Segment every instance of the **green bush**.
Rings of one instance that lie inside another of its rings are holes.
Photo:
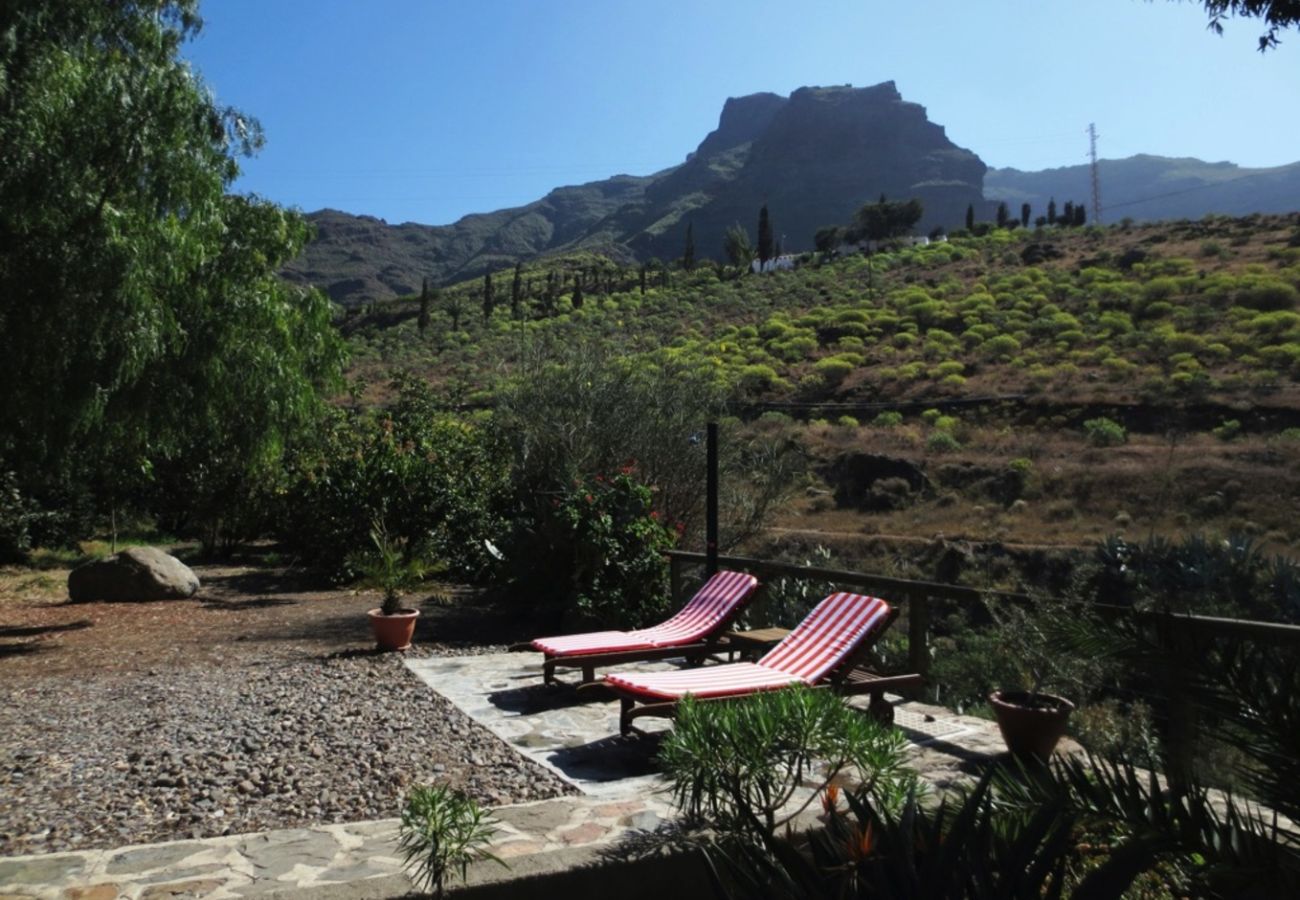
[[[1083,426],[1086,439],[1094,446],[1103,447],[1121,445],[1127,441],[1127,433],[1122,425],[1106,417],[1100,417],[1084,421]]]
[[[492,435],[474,424],[429,410],[427,396],[409,391],[391,410],[372,413],[337,412],[315,447],[303,448],[291,458],[288,486],[280,498],[279,537],[305,559],[345,578],[355,577],[356,552],[372,545],[370,533],[375,526],[406,548],[407,558],[420,558],[470,580],[484,576],[492,563],[483,541],[498,538],[504,529],[503,513],[510,489],[508,455]]]
[[[511,534],[502,543],[513,583],[526,587],[533,601],[566,611],[577,610],[590,619],[611,627],[640,627],[662,617],[668,608],[668,566],[664,551],[674,546],[676,534],[660,522],[660,513],[654,510],[650,488],[636,479],[630,466],[612,476],[598,475],[577,479],[568,488],[550,495],[549,502],[534,506],[532,513],[515,517]]]
[[[837,418],[836,424],[842,427],[853,429],[858,428],[860,424],[859,420],[852,416],[844,415]]]
[[[962,446],[960,442],[951,432],[942,430],[935,430],[926,438],[926,446],[931,452],[944,453],[960,450]]]
[[[0,563],[18,562],[24,559],[31,546],[30,526],[35,513],[29,502],[20,492],[17,477],[13,472],[0,470]]]
[[[813,368],[814,372],[821,377],[826,386],[831,387],[839,385],[855,368],[854,364],[848,360],[838,357],[828,357],[817,362]]]
[[[1300,293],[1291,285],[1279,280],[1271,279],[1261,279],[1238,292],[1234,299],[1238,305],[1261,311],[1278,311],[1294,309],[1300,301]]]
[[[896,427],[902,423],[904,418],[901,412],[895,411],[883,411],[874,418],[871,423],[872,427],[881,428],[892,428]]]
[[[993,358],[1001,358],[1010,356],[1018,352],[1021,348],[1020,342],[1010,335],[1001,334],[986,341],[980,345],[980,352],[986,356]]]
[[[777,817],[807,779],[816,779],[824,788],[843,772],[851,774],[862,792],[889,809],[897,809],[917,788],[915,774],[905,767],[905,740],[900,732],[881,725],[853,709],[829,691],[813,690],[800,685],[725,703],[697,702],[688,697],[680,704],[674,728],[664,739],[659,754],[660,764],[673,785],[675,804],[689,817],[733,832],[772,835],[782,823]]]
[[[1212,429],[1213,435],[1220,440],[1227,442],[1232,440],[1237,437],[1241,430],[1241,424],[1239,420],[1233,419],[1225,420],[1218,426]]]

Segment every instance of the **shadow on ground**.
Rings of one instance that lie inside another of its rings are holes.
[[[213,597],[198,597],[205,609],[218,610],[232,612],[281,606],[294,605],[297,601],[281,597],[262,597],[239,601],[229,601]]]
[[[524,715],[608,701],[611,695],[604,691],[578,691],[573,685],[533,683],[527,686],[495,691],[488,694],[488,700],[500,710]]]
[[[224,593],[247,595],[260,598],[269,595],[292,594],[328,590],[334,588],[329,582],[318,575],[297,571],[293,572],[255,570],[221,575],[204,574],[202,581],[207,592],[215,590]]]
[[[614,735],[584,744],[557,749],[548,756],[548,761],[570,779],[588,782],[601,783],[654,774],[659,771],[657,755],[662,738],[661,732],[625,737]],[[617,729],[617,716],[613,715],[610,720],[612,729]]]
[[[54,633],[79,630],[93,626],[93,622],[89,620],[80,620],[74,622],[52,625],[16,626],[0,626],[0,639],[5,638],[36,637]]]
[[[43,651],[48,648],[46,644],[34,642],[22,643],[0,644],[0,658],[23,656],[29,655]]]

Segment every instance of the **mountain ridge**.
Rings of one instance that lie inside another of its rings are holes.
[[[285,279],[322,288],[335,301],[349,307],[418,292],[424,277],[436,284],[464,280],[547,255],[577,251],[600,252],[622,263],[680,257],[688,224],[692,225],[697,256],[722,259],[725,229],[738,222],[751,231],[760,206],[767,204],[784,251],[810,250],[818,227],[848,222],[857,208],[883,194],[895,199],[920,198],[926,212],[916,231],[961,228],[968,206],[989,220],[998,201],[1006,201],[1015,217],[1022,202],[1029,202],[1035,216],[1044,214],[1049,198],[1086,204],[1091,198],[1089,166],[1068,166],[1034,172],[988,168],[977,154],[950,141],[942,125],[930,121],[923,106],[903,98],[892,80],[868,87],[803,87],[787,96],[761,92],[725,100],[716,126],[681,163],[648,175],[618,174],[602,180],[554,188],[539,199],[520,206],[466,215],[447,225],[390,224],[376,217],[325,209],[306,214],[316,227],[316,238],[282,271]],[[1243,169],[1231,163],[1142,155],[1100,162],[1105,219],[1199,218],[1206,213],[1283,212],[1300,208],[1300,163],[1264,169]]]
[[[1243,167],[1227,161],[1207,162],[1191,157],[1167,157],[1150,154],[1138,154],[1120,159],[1098,160],[1104,222],[1112,223],[1126,217],[1139,221],[1199,218],[1209,213],[1238,216],[1253,213],[1281,213],[1300,209],[1300,162],[1271,167]],[[1091,202],[1091,167],[1083,164],[1028,172],[1012,168],[991,168],[985,176],[984,191],[988,200],[1007,202],[1014,214],[1022,202],[1029,202],[1038,216],[1052,197],[1060,204],[1067,200]]]
[[[725,229],[737,221],[749,228],[766,202],[785,250],[811,250],[814,232],[824,225],[846,223],[858,207],[883,193],[899,199],[920,195],[927,211],[920,228],[957,226],[970,203],[985,211],[980,182],[986,167],[976,154],[950,142],[942,126],[929,121],[923,106],[903,99],[892,81],[868,87],[804,87],[785,97],[768,92],[727,99],[717,125],[680,164],[647,176],[626,175],[554,189],[541,199],[522,206],[465,216],[450,225],[388,224],[382,220],[325,209],[309,214],[318,236],[284,271],[286,279],[320,286],[336,301],[350,306],[418,291],[424,276],[437,283],[473,277],[545,254],[596,249],[623,261],[679,257],[691,223],[698,256],[722,258]]]

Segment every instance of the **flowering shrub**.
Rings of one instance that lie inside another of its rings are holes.
[[[674,544],[676,535],[660,522],[652,506],[651,489],[635,480],[629,470],[608,478],[601,476],[579,481],[557,506],[557,520],[567,528],[571,540],[573,567],[571,576],[572,598],[578,608],[603,621],[617,625],[641,625],[664,614],[667,603],[667,562],[662,552]]]

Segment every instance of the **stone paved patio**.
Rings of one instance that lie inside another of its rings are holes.
[[[617,735],[617,705],[610,700],[540,683],[540,655],[499,653],[476,656],[411,659],[406,664],[423,681],[526,756],[557,772],[583,791],[581,796],[494,809],[499,826],[491,849],[510,869],[483,863],[471,868],[469,884],[480,884],[588,864],[620,841],[652,830],[673,816],[666,783],[655,771],[654,756],[658,743],[654,736],[622,738]],[[263,897],[273,895],[356,897],[402,896],[413,889],[402,869],[396,846],[396,820],[389,819],[95,851],[0,858],[0,899],[84,900]],[[1003,750],[994,724],[914,702],[898,705],[896,723],[913,743],[913,763],[924,779],[940,789],[968,776],[982,762]],[[646,728],[661,732],[668,723],[650,720]]]

